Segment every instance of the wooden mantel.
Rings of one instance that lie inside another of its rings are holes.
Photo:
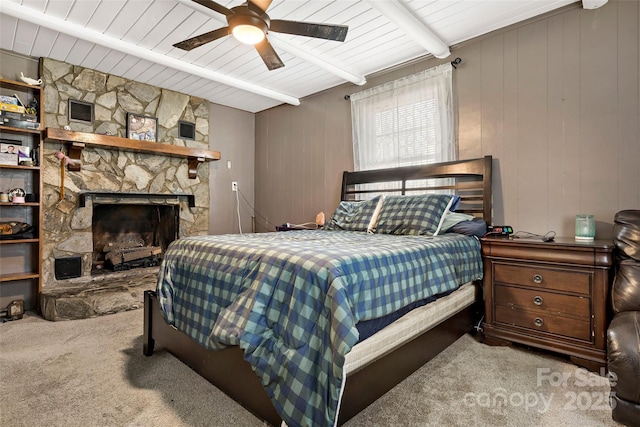
[[[143,153],[180,157],[188,159],[189,178],[196,178],[198,165],[206,161],[215,161],[221,158],[220,152],[198,148],[186,147],[147,141],[143,141],[113,136],[67,130],[56,128],[45,128],[44,142],[63,144],[67,146],[68,155],[71,159],[80,160],[82,151],[86,145],[106,149],[117,149]],[[81,164],[69,164],[68,169],[72,171],[80,171]]]

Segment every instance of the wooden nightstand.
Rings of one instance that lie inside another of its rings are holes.
[[[492,345],[506,345],[515,342],[561,353],[568,355],[573,363],[595,371],[606,366],[606,329],[608,325],[609,290],[612,277],[613,253],[613,241],[597,240],[593,242],[577,242],[572,238],[557,238],[552,242],[528,239],[482,238],[481,242],[484,262],[484,281],[485,319],[483,330],[486,343]]]

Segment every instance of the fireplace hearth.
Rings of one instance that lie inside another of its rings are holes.
[[[181,214],[188,212],[194,200],[192,195],[187,197],[183,194],[162,194],[102,193],[84,192],[82,196],[79,211],[85,220],[78,222],[87,224],[80,235],[87,237],[88,245],[76,244],[78,252],[86,266],[91,262],[91,270],[79,277],[57,280],[55,286],[43,290],[41,303],[43,315],[47,320],[70,320],[97,316],[142,307],[143,291],[155,289],[162,256],[169,244],[180,237],[182,221]]]

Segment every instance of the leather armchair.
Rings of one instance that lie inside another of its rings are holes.
[[[640,210],[625,210],[616,213],[614,220],[614,242],[616,246],[616,271],[611,293],[613,317],[607,332],[607,350],[608,368],[610,375],[612,395],[611,402],[613,420],[631,427],[640,427]]]

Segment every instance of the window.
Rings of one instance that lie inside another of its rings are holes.
[[[353,126],[354,170],[364,170],[423,164],[455,160],[456,156],[454,129],[452,90],[452,65],[449,63],[351,95],[351,106]]]

